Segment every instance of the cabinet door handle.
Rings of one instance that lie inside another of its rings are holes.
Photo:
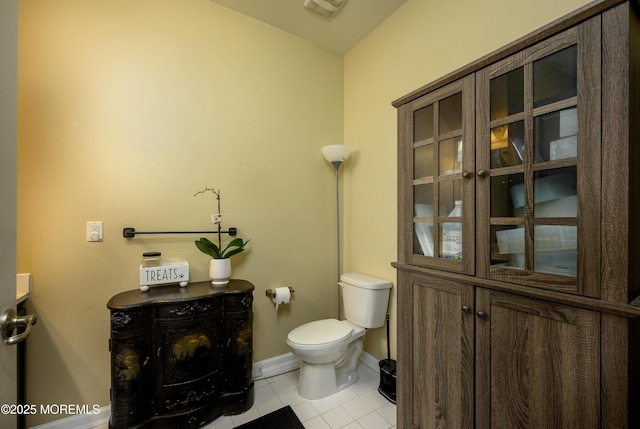
[[[483,311],[478,311],[477,313],[477,317],[481,319],[486,319],[487,316],[486,313],[482,312]]]
[[[466,179],[468,179],[472,177],[472,173],[468,171],[463,171],[462,173],[462,177]]]
[[[486,170],[482,169],[477,170],[477,173],[476,173],[478,177],[485,177],[486,175]]]
[[[471,308],[470,307],[465,305],[466,306],[462,306],[462,312],[466,314],[470,313],[471,312]]]

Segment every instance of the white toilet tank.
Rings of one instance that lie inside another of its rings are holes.
[[[377,328],[384,324],[386,315],[390,292],[392,286],[391,282],[384,280],[357,273],[346,273],[341,275],[341,283],[345,318],[349,321],[359,326],[366,328]]]

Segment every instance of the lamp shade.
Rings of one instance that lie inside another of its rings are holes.
[[[347,159],[350,153],[350,148],[346,145],[328,145],[322,147],[322,153],[326,160],[332,163],[337,162],[342,162]]]

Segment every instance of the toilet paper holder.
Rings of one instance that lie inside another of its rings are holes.
[[[275,297],[275,293],[274,289],[269,288],[271,289],[266,289],[265,293],[267,297],[273,298]],[[288,288],[291,293],[295,292],[293,288],[289,286]]]

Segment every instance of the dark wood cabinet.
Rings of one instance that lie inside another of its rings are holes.
[[[600,313],[555,302],[534,299],[484,288],[476,288],[475,314],[469,313],[467,317],[475,318],[476,334],[476,428],[568,428],[583,429],[600,427]]]
[[[474,355],[475,345],[474,320],[472,316],[474,296],[474,287],[454,281],[431,278],[399,270],[397,283],[403,287],[398,289],[398,323],[399,331],[398,346],[397,381],[402,380],[397,404],[399,428],[419,428],[424,427],[470,429],[474,428]]]
[[[168,286],[155,287],[144,293],[137,289],[115,295],[107,304],[111,317],[111,411],[110,428],[154,428],[199,427],[222,415],[240,414],[253,406],[252,359],[253,355],[252,318],[253,284],[243,280],[231,280],[226,287],[212,287],[210,282],[191,283],[188,287]]]
[[[640,163],[640,10],[637,2],[598,0],[392,103],[398,110],[398,261],[393,264],[398,270],[398,428],[640,428],[640,374],[637,363],[640,356],[640,273],[636,259],[640,252],[639,203],[640,183],[633,171]]]
[[[475,217],[473,208],[475,199],[474,166],[475,116],[473,76],[467,76],[435,90],[397,108],[400,131],[399,170],[404,173],[398,187],[400,212],[406,214],[399,218],[399,250],[402,260],[412,264],[468,274],[474,274],[474,235]]]
[[[599,376],[600,354],[599,335],[600,313],[554,302],[534,299],[444,279],[400,272],[407,296],[403,294],[403,314],[413,315],[403,322],[413,333],[413,342],[399,352],[399,369],[413,368],[412,376],[402,373],[405,383],[410,376],[412,407],[402,407],[405,427],[496,428],[520,428],[524,427],[547,428],[598,428],[600,420],[600,393]]]

